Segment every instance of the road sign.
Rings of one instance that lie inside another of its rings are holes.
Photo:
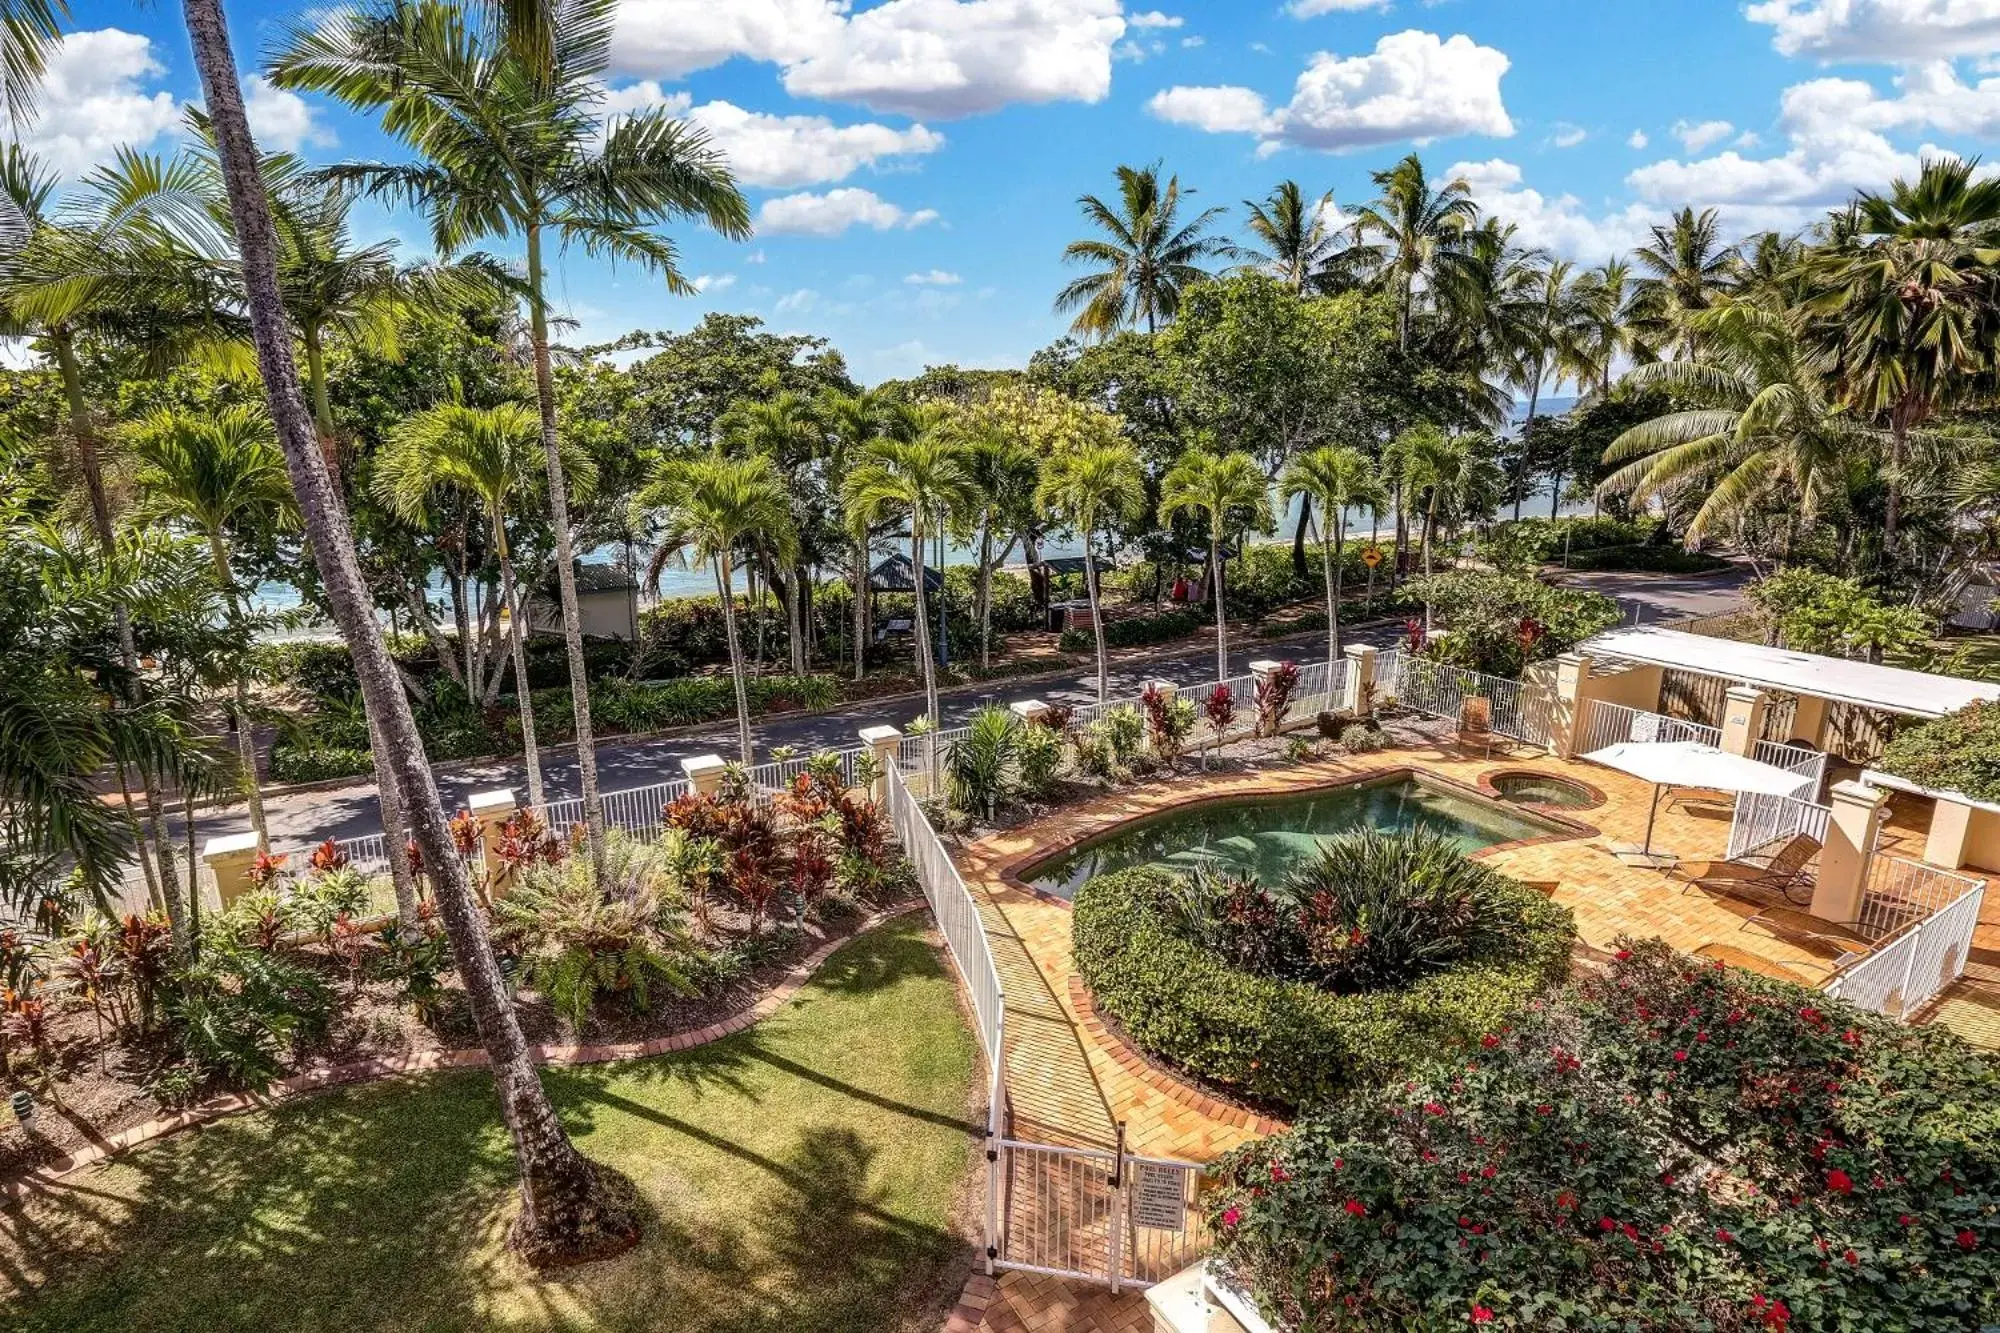
[[[1378,566],[1384,560],[1384,553],[1381,547],[1377,545],[1371,544],[1361,550],[1361,559],[1364,564],[1371,568]]]

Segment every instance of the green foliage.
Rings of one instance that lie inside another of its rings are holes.
[[[997,803],[1011,792],[1020,781],[1019,766],[1021,727],[1006,708],[990,705],[979,710],[972,719],[967,734],[952,741],[945,757],[945,774],[953,803],[964,811],[990,814]]]
[[[1184,608],[1171,610],[1152,615],[1105,620],[1103,628],[1107,648],[1121,648],[1162,643],[1186,637],[1199,631],[1209,620],[1200,609]],[[1095,651],[1095,637],[1090,629],[1068,629],[1059,636],[1059,649],[1067,654]]]
[[[1378,727],[1372,727],[1359,723],[1347,725],[1340,733],[1339,740],[1343,748],[1351,754],[1359,755],[1377,752],[1387,747],[1390,742],[1389,736]]]
[[[274,953],[211,947],[197,963],[171,976],[166,990],[165,1008],[171,1034],[180,1052],[206,1077],[213,1077],[234,1088],[261,1093],[282,1073],[284,1059],[293,1049],[318,1042],[325,1037],[335,1004],[332,992],[313,970]]]
[[[732,682],[728,676],[701,676],[674,680],[634,682],[612,679],[593,687],[591,702],[594,723],[608,733],[654,731],[732,717],[736,705]],[[824,708],[839,700],[839,683],[833,676],[752,676],[746,683],[752,714]],[[544,739],[566,739],[573,735],[574,723],[568,688],[535,691],[536,724]]]
[[[1037,723],[1024,728],[1017,742],[1017,758],[1020,781],[1024,791],[1031,796],[1044,793],[1053,787],[1064,753],[1064,738],[1054,727]]]
[[[1261,969],[1279,947],[1275,901],[1252,884],[1231,886],[1243,921],[1265,921],[1264,929],[1227,932],[1256,946],[1239,951],[1190,937],[1190,921],[1213,919],[1213,903],[1189,910],[1187,881],[1164,870],[1141,868],[1093,879],[1080,890],[1075,903],[1074,946],[1077,966],[1099,1005],[1141,1046],[1196,1077],[1261,1103],[1288,1108],[1315,1106],[1347,1088],[1388,1078],[1431,1053],[1474,1046],[1481,1035],[1505,1023],[1566,969],[1571,932],[1569,914],[1529,891],[1502,882],[1492,891],[1514,913],[1512,930],[1476,938],[1453,964],[1397,988],[1341,994]]]
[[[1530,572],[1534,565],[1561,558],[1567,549],[1573,568],[1579,555],[1611,548],[1639,546],[1655,542],[1665,525],[1658,519],[1623,520],[1615,518],[1578,517],[1553,519],[1529,518],[1497,523],[1479,539],[1476,548],[1479,558],[1505,572]]]
[[[357,917],[366,911],[370,900],[370,888],[367,878],[351,866],[307,876],[295,883],[286,900],[284,910],[287,923],[297,928],[329,939],[337,920],[343,916]]]
[[[1530,577],[1480,571],[1461,571],[1413,581],[1407,590],[1412,598],[1430,602],[1440,627],[1449,631],[1439,659],[1491,674],[1516,678],[1527,663],[1553,657],[1591,636],[1619,623],[1617,603],[1600,594],[1582,589],[1545,584]]]
[[[2000,801],[2000,704],[1978,700],[1960,710],[1902,731],[1890,741],[1877,765],[1882,769],[1934,790],[1955,790],[1980,801]]]
[[[1786,647],[1801,651],[1879,661],[1886,655],[1902,656],[1922,649],[1928,644],[1930,623],[1914,606],[1891,606],[1854,581],[1796,566],[1753,583],[1745,593],[1777,628]]]
[[[1728,567],[1729,562],[1720,557],[1675,546],[1646,545],[1640,546],[1605,548],[1573,555],[1568,562],[1568,568],[1577,571],[1620,571],[1683,574],[1707,573]]]

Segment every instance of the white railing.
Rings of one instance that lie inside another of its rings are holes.
[[[1721,734],[1718,728],[1622,705],[1594,699],[1581,729],[1582,740],[1573,748],[1581,757],[1610,745],[1627,741],[1650,742],[1671,742],[1694,741],[1718,746]]]
[[[1871,941],[1885,939],[1914,924],[1921,923],[1943,912],[1950,904],[1983,885],[1983,881],[1904,858],[1877,854],[1871,858],[1855,930]]]
[[[1963,973],[1983,902],[1984,882],[1895,858],[1882,858],[1959,882],[1963,890],[1933,914],[1913,922],[1864,957],[1837,974],[1826,986],[1826,992],[1864,1008],[1904,1021],[1927,1005]],[[1893,877],[1915,873],[1898,867],[1886,872]]]
[[[1795,836],[1805,836],[1824,846],[1831,809],[1800,797],[1741,793],[1736,798],[1727,851],[1728,859],[1735,860],[1748,855],[1774,852]]]
[[[1198,1194],[1206,1168],[1194,1163],[1135,1155],[1119,1150],[1047,1145],[1002,1138],[997,1147],[994,1227],[991,1233],[995,1267],[1076,1279],[1108,1281],[1115,1292],[1126,1286],[1148,1287],[1186,1268],[1212,1246]]]
[[[1459,719],[1465,698],[1482,696],[1490,701],[1490,728],[1499,734],[1542,748],[1549,748],[1556,702],[1553,691],[1541,685],[1397,654],[1392,692],[1399,704],[1434,717]]]
[[[1757,743],[1753,749],[1752,757],[1756,760],[1787,771],[1799,774],[1812,785],[1798,794],[1805,799],[1817,799],[1823,782],[1827,758],[1825,752],[1783,742],[1764,740]]]

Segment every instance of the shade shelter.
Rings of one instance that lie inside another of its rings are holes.
[[[1655,787],[1643,846],[1630,854],[1650,863],[1657,863],[1651,844],[1660,799],[1665,792],[1675,787],[1693,787],[1772,796],[1795,796],[1806,783],[1799,774],[1694,741],[1662,742],[1624,741],[1591,752],[1583,757],[1648,782]]]

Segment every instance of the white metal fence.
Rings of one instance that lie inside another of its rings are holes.
[[[995,1267],[1110,1283],[1114,1292],[1128,1286],[1149,1286],[1180,1271],[1209,1249],[1211,1241],[1198,1197],[1203,1168],[1192,1163],[1140,1156],[1123,1151],[1038,1144],[1001,1138],[993,1168],[996,1183],[991,1238]]]
[[[1613,744],[1629,741],[1646,742],[1672,742],[1693,741],[1716,745],[1720,742],[1720,729],[1657,713],[1594,699],[1580,729],[1580,739],[1573,749],[1580,757]]]
[[[1871,859],[1855,930],[1871,941],[1883,940],[1908,927],[1932,919],[1969,892],[1983,885],[1982,881],[1910,859],[1876,854]]]
[[[1752,757],[1756,760],[1798,775],[1811,786],[1796,794],[1805,799],[1817,800],[1824,781],[1827,754],[1822,751],[1778,741],[1761,740],[1753,747]]]
[[[1761,853],[1773,853],[1796,836],[1805,836],[1824,846],[1831,808],[1803,798],[1740,792],[1736,798],[1726,856],[1732,860]]]
[[[1550,747],[1555,709],[1555,692],[1544,685],[1497,676],[1398,654],[1390,691],[1401,704],[1435,717],[1459,719],[1466,698],[1484,698],[1490,701],[1490,728],[1500,734],[1544,749]]]
[[[1825,987],[1827,992],[1864,1008],[1904,1021],[1924,1007],[1962,974],[1983,903],[1984,882],[1899,858],[1877,858],[1884,881],[1904,886],[1899,891],[1928,895],[1933,885],[1955,887],[1957,891],[1939,910],[1909,923],[1867,955],[1837,974]],[[1871,889],[1877,876],[1871,873]]]

